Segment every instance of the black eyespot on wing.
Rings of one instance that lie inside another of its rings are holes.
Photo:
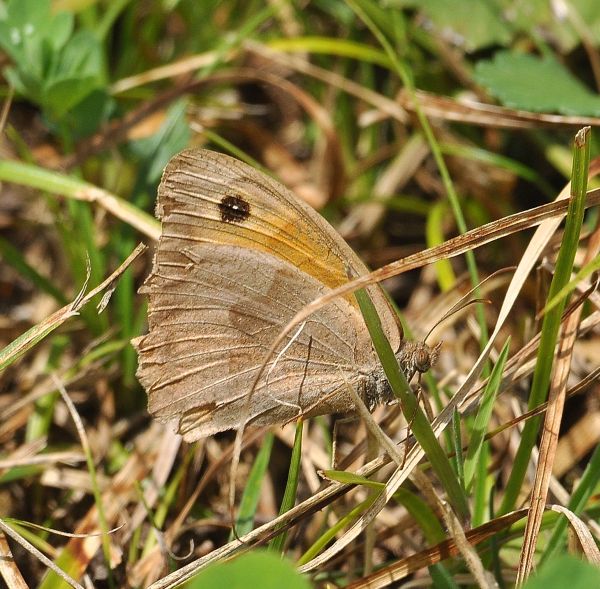
[[[229,195],[222,198],[222,199],[218,206],[221,214],[221,219],[223,222],[234,223],[243,223],[250,215],[250,204],[238,196]]]

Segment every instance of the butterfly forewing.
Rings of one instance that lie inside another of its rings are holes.
[[[367,270],[360,260],[326,221],[277,182],[236,159],[204,150],[188,150],[173,158],[166,169],[158,191],[157,213],[164,223],[151,273],[142,290],[149,295],[149,333],[135,342],[140,355],[138,377],[148,392],[150,412],[165,420],[180,419],[179,430],[190,439],[238,426],[243,417],[245,398],[270,345],[296,313],[309,302],[348,281],[348,275],[363,275]],[[252,398],[249,417],[256,423],[281,423],[303,412],[320,413],[348,410],[349,397],[343,391],[346,380],[359,389],[366,387],[377,362],[363,321],[353,296],[339,299],[311,316],[304,325],[294,329],[270,363]],[[402,335],[397,319],[379,286],[368,287],[394,351],[398,349]]]

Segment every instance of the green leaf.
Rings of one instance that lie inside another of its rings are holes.
[[[600,569],[588,563],[571,556],[564,555],[550,561],[546,566],[539,569],[537,573],[524,585],[523,589],[562,589],[566,587],[570,589],[586,589],[594,587],[600,587]]]
[[[538,112],[557,112],[564,115],[600,116],[600,97],[587,88],[556,60],[548,56],[542,57],[506,51],[499,51],[492,60],[478,62],[474,75],[476,81],[483,86],[506,106]]]
[[[82,30],[73,35],[60,53],[59,69],[55,73],[56,78],[70,77],[76,75],[85,76],[89,76],[97,78],[99,83],[103,80],[103,71],[104,65],[102,47],[100,43],[96,37],[88,31]]]
[[[51,52],[56,52],[64,45],[72,33],[74,24],[72,13],[62,12],[52,16],[49,0],[13,0],[7,7],[6,18],[0,21],[0,45],[13,59],[20,69],[30,69],[39,65],[43,62],[39,57],[41,47],[45,42]]]
[[[54,15],[51,20],[51,26],[49,29],[47,39],[49,40],[54,51],[60,50],[67,42],[73,33],[74,25],[74,17],[72,12],[61,12]]]
[[[149,137],[130,142],[129,147],[136,157],[142,160],[140,176],[147,185],[152,184],[158,181],[166,165],[173,155],[186,147],[190,139],[190,130],[186,118],[187,100],[183,99],[174,103],[170,106],[165,120],[158,131]]]
[[[279,589],[283,586],[287,589],[310,589],[311,586],[307,580],[297,573],[293,566],[287,561],[272,553],[258,551],[243,555],[231,562],[217,563],[208,567],[194,578],[190,583],[186,585],[187,589],[220,589],[224,586],[228,589],[246,589],[251,586],[263,589]]]
[[[361,485],[375,489],[383,489],[385,486],[384,482],[374,481],[367,478],[348,471],[341,471],[328,469],[323,471],[323,476],[327,479],[345,484]]]
[[[73,139],[77,139],[88,136],[95,132],[102,124],[107,122],[110,116],[115,110],[115,101],[113,97],[109,95],[105,88],[96,88],[67,112],[62,115],[61,121],[71,132]]]
[[[97,81],[95,77],[91,76],[85,77],[74,77],[60,80],[49,84],[46,91],[44,109],[55,118],[60,119],[85,98],[97,87]]]
[[[62,12],[52,15],[49,0],[14,0],[7,6],[6,17],[0,21],[0,45],[13,60],[13,64],[4,69],[4,75],[19,94],[41,107],[50,121],[55,123],[84,101],[91,93],[106,86],[106,77],[103,48],[98,38],[87,30],[80,30],[74,33],[74,22],[72,13]]]
[[[419,0],[411,3],[416,7],[422,9],[434,25],[436,33],[448,38],[455,44],[464,48],[468,53],[494,44],[505,45],[510,42],[512,34],[496,3],[489,0],[479,0],[475,2],[471,0]]]
[[[405,507],[418,524],[429,544],[434,545],[446,539],[446,534],[436,515],[426,502],[413,492],[401,488],[394,494],[394,498]]]
[[[48,25],[51,19],[51,0],[10,0],[7,6],[7,16],[6,21],[10,26],[24,29],[31,27],[31,34],[38,34],[38,30],[44,30]]]

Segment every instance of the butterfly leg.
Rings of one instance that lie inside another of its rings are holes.
[[[292,419],[297,419],[303,417],[303,410],[301,400],[301,395],[303,386],[306,379],[307,370],[310,358],[310,352],[312,344],[312,334],[309,338],[307,358],[305,364],[303,377],[298,390],[297,402],[295,403],[276,398],[268,392],[269,378],[280,360],[285,357],[286,351],[291,347],[295,340],[299,337],[307,322],[303,322],[287,344],[277,355],[267,374],[266,380],[267,384],[267,395],[276,403],[280,405],[296,409],[298,412],[297,416]]]
[[[341,460],[338,460],[338,453],[337,449],[338,441],[339,429],[344,425],[358,420],[358,416],[353,415],[346,417],[339,418],[334,417],[333,429],[332,434],[332,469],[337,470],[340,464]]]

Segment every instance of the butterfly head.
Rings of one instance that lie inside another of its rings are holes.
[[[426,372],[437,362],[441,348],[442,342],[440,342],[433,347],[431,347],[424,342],[409,341],[403,340],[400,349],[397,354],[398,361],[408,380],[409,380],[417,373],[422,374]]]

